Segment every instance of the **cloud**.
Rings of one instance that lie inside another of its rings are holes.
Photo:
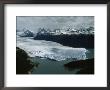
[[[23,30],[25,28],[33,31],[37,31],[39,27],[40,28],[47,28],[52,29],[61,28],[65,28],[69,27],[74,28],[78,28],[82,26],[85,27],[94,26],[94,16],[17,16],[17,26],[16,26],[18,30]]]

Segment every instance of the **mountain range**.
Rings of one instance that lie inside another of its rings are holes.
[[[56,29],[52,30],[44,28],[40,28],[36,31],[38,32],[33,32],[30,30],[25,29],[21,30],[17,30],[17,35],[21,36],[22,37],[36,37],[36,35],[63,35],[61,34],[66,35],[80,34],[94,34],[94,27],[89,27],[87,28],[83,28],[75,29],[71,28],[65,29]]]

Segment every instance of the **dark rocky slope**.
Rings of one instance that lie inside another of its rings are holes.
[[[39,64],[35,65],[34,66],[34,62],[33,64],[29,59],[29,57],[25,51],[17,47],[16,50],[16,74],[28,74],[29,72],[33,67],[38,65]]]
[[[70,69],[68,70],[80,69],[80,71],[76,73],[79,74],[94,74],[94,59],[87,59],[87,60],[73,61],[63,65],[65,66],[63,67]]]
[[[76,47],[93,48],[94,48],[94,35],[92,34],[80,34],[76,35],[78,34],[70,35],[66,35],[62,34],[64,35],[37,35],[33,38],[36,40],[44,40],[57,42],[65,46]]]

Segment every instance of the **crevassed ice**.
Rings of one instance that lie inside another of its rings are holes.
[[[84,48],[75,48],[64,46],[58,43],[50,41],[40,40],[34,40],[30,38],[24,37],[18,37],[17,40],[17,46],[26,51],[30,57],[41,56],[39,57],[44,57],[52,59],[59,61],[69,59],[74,58],[78,60],[85,60],[86,58],[86,54],[87,50]]]

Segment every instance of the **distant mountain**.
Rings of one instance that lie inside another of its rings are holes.
[[[52,30],[43,28],[39,28],[37,34],[38,35],[59,35],[66,34],[70,35],[75,34],[94,34],[94,27],[90,27],[86,28],[80,27],[82,28],[76,29],[71,28],[65,29],[56,29]]]
[[[23,37],[33,37],[34,35],[34,33],[28,30],[24,30],[26,31],[17,31],[17,35]]]
[[[43,28],[39,28],[37,34],[40,35],[46,35],[51,34],[51,31],[48,29]]]
[[[86,28],[80,28],[77,30],[79,34],[94,34],[94,27],[90,27]]]
[[[94,27],[88,27],[86,28],[82,27],[77,29],[72,28],[60,29],[56,29],[52,30],[44,28],[40,28],[36,31],[38,32],[33,33],[32,31],[24,29],[21,31],[22,30],[17,30],[17,35],[21,37],[36,37],[38,35],[70,35],[83,34],[94,34]]]

